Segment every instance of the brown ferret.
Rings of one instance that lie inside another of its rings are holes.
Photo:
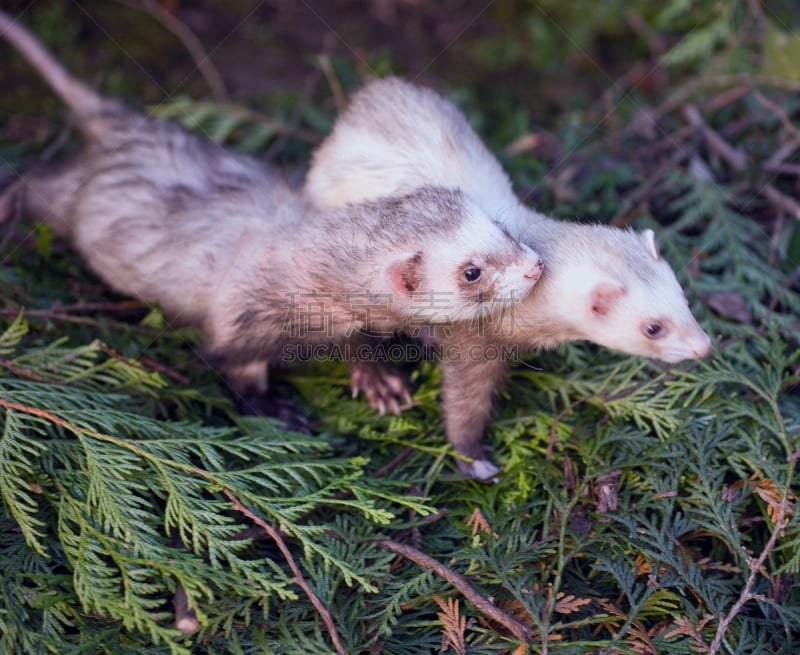
[[[542,273],[541,259],[529,247],[521,245],[460,191],[426,187],[337,210],[310,208],[302,197],[287,186],[279,174],[247,156],[230,152],[177,126],[139,114],[115,100],[104,98],[68,73],[36,39],[8,15],[0,11],[0,33],[22,53],[72,110],[85,142],[79,154],[58,165],[30,171],[12,185],[4,199],[21,198],[28,213],[68,238],[98,275],[117,291],[160,305],[171,321],[198,327],[209,355],[221,366],[236,391],[246,393],[266,391],[266,363],[281,360],[281,352],[290,344],[344,342],[370,329],[384,333],[405,329],[409,322],[448,323],[499,311],[528,294]]]
[[[519,203],[506,174],[456,107],[434,92],[394,78],[371,81],[354,95],[332,132],[315,153],[304,191],[320,208],[341,208],[353,203],[409,191],[431,184],[462,190],[518,238],[542,255],[546,270],[533,292],[511,311],[490,321],[460,324],[448,333],[435,329],[431,340],[444,346],[442,400],[448,438],[457,451],[473,460],[459,463],[463,472],[478,477],[492,477],[498,469],[484,457],[481,437],[491,411],[492,399],[506,368],[501,352],[504,346],[533,350],[553,347],[566,341],[584,339],[624,352],[656,358],[670,363],[708,355],[711,341],[691,314],[686,298],[668,263],[660,256],[652,230],[640,233],[605,226],[578,224],[551,219]],[[355,368],[353,386],[355,390],[381,375],[363,360]],[[380,386],[380,407],[393,406],[396,383]]]

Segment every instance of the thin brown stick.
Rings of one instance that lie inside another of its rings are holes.
[[[137,359],[146,367],[161,373],[169,377],[182,384],[188,385],[190,382],[189,378],[169,367],[153,360],[140,354]]]
[[[707,125],[696,107],[689,105],[684,108],[683,113],[687,121],[702,133],[709,147],[735,171],[741,171],[745,168],[746,162],[742,152],[734,148],[717,133]],[[796,219],[800,221],[800,204],[793,198],[781,192],[771,184],[765,184],[758,192],[764,195],[767,200]]]
[[[749,558],[748,563],[750,570],[746,584],[739,598],[734,604],[726,615],[720,618],[716,633],[708,651],[708,655],[714,655],[719,651],[722,641],[729,626],[741,610],[745,604],[753,600],[761,600],[765,597],[761,594],[753,593],[752,589],[764,563],[774,548],[779,535],[785,528],[788,522],[788,512],[787,505],[790,501],[784,496],[781,501],[779,513],[772,532],[768,541],[757,558]]]
[[[197,69],[205,80],[215,99],[219,101],[229,101],[229,95],[223,80],[195,33],[183,22],[154,0],[117,0],[129,7],[147,12],[165,28],[181,41],[191,57]]]
[[[432,557],[413,547],[393,540],[382,540],[377,542],[377,546],[391,551],[419,565],[432,571],[449,582],[471,602],[480,611],[494,621],[504,626],[521,641],[528,642],[531,638],[532,629],[500,609],[473,589],[468,580],[463,576],[451,570]]]
[[[682,112],[684,117],[689,124],[698,129],[704,138],[708,146],[717,154],[734,170],[738,172],[744,170],[746,163],[746,159],[744,154],[732,146],[726,141],[714,130],[706,123],[697,107],[693,105],[688,105],[683,108]]]
[[[565,408],[555,417],[551,423],[550,432],[546,453],[546,461],[552,461],[553,457],[553,453],[557,435],[557,426],[561,419],[574,409],[578,405],[589,400],[594,397],[599,397],[598,393],[592,395],[577,399]]]
[[[321,74],[319,70],[315,70],[309,75],[305,79],[303,91],[301,98],[296,102],[291,115],[282,132],[280,132],[274,142],[264,154],[264,159],[271,160],[277,156],[285,147],[289,140],[299,128],[299,125],[305,111],[311,100],[320,80]]]
[[[753,90],[753,96],[756,101],[773,113],[779,120],[785,129],[796,139],[800,137],[800,130],[794,125],[785,112],[779,105],[765,96],[757,90]]]
[[[140,356],[136,359],[125,357],[99,340],[95,340],[97,347],[109,356],[128,365],[131,365],[141,370],[146,371],[151,369],[164,374],[174,379],[182,384],[189,384],[189,379],[166,366],[144,357]]]
[[[800,204],[791,197],[779,191],[773,186],[768,184],[763,187],[762,192],[765,197],[772,203],[785,211],[796,219],[800,220]]]
[[[75,316],[58,311],[46,310],[24,310],[24,318],[34,320],[50,320],[81,325],[86,325],[96,327],[100,327],[100,322],[89,317]],[[153,328],[149,328],[120,321],[109,320],[106,324],[122,327],[138,334],[152,335],[161,333],[164,331]],[[11,316],[16,317],[19,313],[19,309],[0,309],[0,316]]]
[[[20,222],[22,216],[23,202],[22,203],[23,194],[17,190],[22,180],[18,180],[11,183],[0,195],[0,224],[7,223],[3,237],[0,241],[0,254],[4,252],[14,237],[17,224]]]
[[[305,592],[320,615],[330,634],[337,655],[347,655],[341,642],[331,614],[307,583],[284,541],[279,530],[271,526],[243,505],[229,489],[223,489],[223,492],[233,504],[233,508],[246,516],[260,527],[271,537],[278,547],[294,575],[294,580]]]
[[[768,161],[763,164],[763,170],[767,172],[776,173],[782,175],[789,175],[797,177],[800,177],[800,165],[796,164],[787,164],[785,163],[773,164]]]
[[[36,319],[50,319],[70,323],[97,326],[100,324],[95,320],[87,317],[79,317],[48,310],[26,310],[24,314],[25,318]],[[0,309],[0,316],[11,316],[15,317],[19,314],[19,310],[15,309]]]
[[[775,266],[778,256],[780,238],[783,231],[786,218],[786,212],[780,211],[777,216],[772,229],[772,234],[770,238],[767,262],[770,266]],[[771,300],[770,305],[770,310],[773,311],[778,301],[779,296],[775,295]]]
[[[406,459],[414,452],[413,449],[409,447],[405,447],[399,451],[399,452],[395,457],[382,467],[373,472],[371,477],[379,478],[385,476]]]
[[[34,371],[17,366],[7,360],[0,359],[0,367],[3,367],[9,370],[16,375],[37,381],[46,381],[43,377]]]
[[[645,198],[661,179],[683,160],[689,155],[690,149],[687,145],[674,150],[676,151],[665,161],[634,191],[626,196],[624,201],[612,219],[611,224],[619,227],[623,227],[630,223],[628,216],[634,206]]]
[[[133,299],[116,302],[80,303],[76,303],[68,305],[55,304],[50,309],[61,312],[125,312],[135,310],[145,309],[146,305],[141,301]]]
[[[318,62],[330,86],[334,101],[339,114],[343,113],[347,104],[345,95],[331,63],[329,55],[325,53],[318,55]]]

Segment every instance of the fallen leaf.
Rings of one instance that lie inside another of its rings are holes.
[[[744,300],[741,295],[733,291],[722,291],[718,292],[713,292],[703,295],[702,298],[708,305],[716,313],[722,317],[746,324],[752,322],[752,316],[746,305]]]

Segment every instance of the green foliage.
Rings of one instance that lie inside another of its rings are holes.
[[[796,277],[798,233],[789,220],[780,230],[771,210],[746,191],[753,178],[792,193],[792,185],[750,164],[787,140],[785,126],[747,94],[743,116],[726,106],[708,116],[748,157],[747,171],[729,171],[711,155],[705,177],[682,160],[656,180],[652,194],[632,211],[637,227],[652,227],[716,348],[711,359],[672,368],[577,343],[526,360],[515,368],[486,436],[503,471],[497,484],[483,485],[460,477],[444,437],[438,401],[439,373],[434,363],[407,364],[415,402],[402,416],[379,416],[348,391],[346,367],[323,361],[279,375],[274,383],[309,415],[315,436],[289,433],[268,420],[239,417],[217,378],[192,348],[191,334],[171,330],[157,308],[126,308],[48,231],[22,223],[0,268],[0,651],[10,653],[331,653],[332,639],[285,553],[251,517],[279,530],[292,562],[331,617],[348,653],[416,654],[459,650],[442,642],[449,628],[460,630],[468,653],[524,653],[517,639],[481,611],[437,571],[398,557],[377,545],[385,538],[412,545],[467,580],[474,590],[534,630],[526,652],[580,654],[589,652],[686,655],[707,651],[719,631],[719,653],[795,653],[800,632],[800,525],[796,463],[800,444],[800,298]],[[595,115],[571,113],[557,130],[567,166],[504,148],[529,132],[539,106],[517,102],[510,85],[489,96],[470,83],[452,94],[538,207],[561,216],[605,220],[619,210],[628,193],[650,180],[635,138],[604,145]],[[622,33],[624,2],[607,3],[593,15],[579,2],[547,2],[516,9],[496,4],[487,10],[493,20],[513,26],[500,36],[487,31],[469,44],[476,79],[489,56],[504,70],[533,65],[551,77],[609,47],[637,53],[643,44]],[[279,146],[282,158],[305,160],[314,137],[331,126],[331,104],[278,91],[260,101],[261,112],[178,97],[153,110],[223,143],[252,153]],[[670,69],[701,68],[708,54],[747,50],[744,3],[672,0],[656,11],[650,3],[632,3],[653,26],[670,31]],[[383,48],[359,61],[332,55],[332,74],[347,91],[368,68],[378,73],[402,69]],[[177,631],[172,600],[179,588],[187,593],[200,625],[193,635]],[[718,308],[721,294],[733,294],[744,309],[737,318]],[[762,90],[793,121],[797,100]],[[4,159],[18,163],[29,149],[1,144]],[[39,20],[51,33],[65,13],[58,8]],[[70,27],[52,40],[72,47],[77,34]],[[447,600],[459,600],[455,618],[442,611]],[[659,130],[673,129],[674,116],[660,115]],[[730,132],[730,124],[750,125],[749,131]]]
[[[372,594],[388,560],[364,539],[365,526],[391,526],[402,508],[424,515],[430,511],[422,500],[394,490],[390,481],[362,482],[365,458],[332,458],[327,441],[278,431],[265,420],[240,421],[234,428],[168,420],[145,411],[137,397],[165,387],[164,379],[131,362],[105,356],[98,344],[68,349],[55,344],[14,353],[28,326],[18,317],[0,338],[4,368],[21,374],[0,376],[0,402],[4,424],[0,446],[0,491],[3,501],[3,587],[8,601],[2,616],[4,652],[35,652],[64,640],[80,652],[93,652],[81,639],[93,626],[74,611],[117,621],[122,632],[141,635],[154,644],[165,643],[172,652],[188,652],[184,637],[169,625],[168,600],[180,582],[209,633],[230,633],[238,623],[266,619],[273,604],[298,598],[288,571],[283,571],[253,539],[238,536],[249,525],[222,494],[223,489],[295,541],[309,568],[321,576],[320,589],[359,588]],[[331,525],[314,520],[326,507],[337,517]],[[41,627],[35,643],[26,631],[34,624]]]

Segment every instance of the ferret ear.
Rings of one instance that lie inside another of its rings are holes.
[[[643,230],[642,236],[645,246],[646,251],[652,256],[655,261],[659,261],[660,257],[660,252],[656,241],[654,232],[649,229]]]
[[[615,284],[606,282],[598,285],[593,288],[590,295],[590,310],[593,315],[599,317],[605,316],[613,307],[618,300],[625,292],[624,288]]]
[[[423,282],[422,264],[423,256],[421,252],[406,253],[397,257],[389,262],[385,270],[386,279],[394,294],[404,297],[411,296],[419,287]]]

